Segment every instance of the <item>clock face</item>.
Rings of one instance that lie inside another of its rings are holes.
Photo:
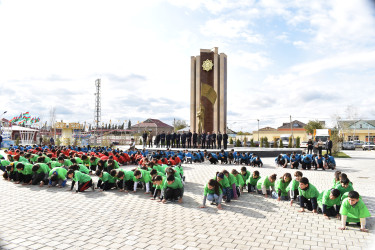
[[[211,70],[212,70],[213,66],[213,64],[212,60],[211,60],[208,59],[204,61],[202,65],[203,70],[207,71],[207,72]]]

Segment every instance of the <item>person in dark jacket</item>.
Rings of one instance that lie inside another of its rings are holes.
[[[184,132],[181,136],[181,144],[182,148],[186,148],[186,138],[187,134]]]
[[[224,149],[227,149],[228,138],[228,134],[227,136],[226,131],[224,131],[223,138],[223,145]]]
[[[216,137],[217,137],[214,131],[213,131],[211,135],[211,140],[212,148],[215,149],[216,149]]]
[[[166,144],[167,148],[170,148],[171,144],[172,136],[170,132],[168,132],[168,134],[166,136]]]
[[[198,135],[194,130],[193,135],[193,148],[197,148],[198,136]]]
[[[162,134],[161,132],[160,137],[161,147],[164,147],[165,143],[166,136],[164,131],[162,131]]]
[[[217,137],[217,141],[218,149],[221,149],[221,145],[223,137],[220,131],[218,131]]]
[[[331,152],[333,145],[333,144],[329,137],[328,138],[326,142],[326,146],[327,154],[332,155],[332,150]]]
[[[187,138],[186,136],[187,142],[187,147],[190,148],[191,148],[191,144],[192,134],[190,130],[189,130],[187,134]]]
[[[206,134],[204,130],[203,133],[201,135],[201,148],[206,148]]]
[[[177,147],[176,142],[177,137],[177,133],[175,131],[172,136],[172,144],[171,142],[172,148],[173,148]]]

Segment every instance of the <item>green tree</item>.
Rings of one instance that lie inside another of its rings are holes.
[[[293,146],[293,141],[291,135],[289,138],[288,148],[292,148]]]
[[[229,144],[232,144],[232,146],[234,142],[232,138],[231,139],[230,137]]]
[[[128,125],[128,129],[131,129],[131,120],[129,118]]]
[[[260,139],[260,147],[263,147],[264,145],[264,139],[262,136]]]
[[[322,124],[317,120],[313,121],[309,121],[305,127],[305,130],[307,134],[314,134],[314,130],[317,129],[322,129],[324,128]]]
[[[253,137],[250,141],[250,147],[255,147],[254,141]]]
[[[236,142],[236,147],[241,147],[242,145],[241,146],[241,142],[238,138]]]
[[[181,120],[176,120],[174,123],[174,131],[179,131],[177,130],[183,129],[189,126],[188,125],[186,122],[187,121]]]
[[[57,137],[56,142],[55,142],[58,147],[59,145],[60,147],[61,143],[60,137]]]
[[[296,139],[296,148],[300,148],[300,139],[302,139],[298,136]]]
[[[269,144],[268,139],[266,136],[264,139],[264,143],[266,148],[269,148]]]
[[[280,138],[279,143],[279,148],[283,148],[284,146],[282,140]]]

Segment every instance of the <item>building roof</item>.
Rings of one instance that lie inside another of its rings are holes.
[[[150,118],[138,124],[133,125],[132,128],[144,128],[149,127],[149,128],[153,127],[164,128],[173,128],[173,127],[157,119],[152,119]]]
[[[259,129],[259,131],[276,131],[277,129],[270,127],[267,127]]]
[[[296,120],[292,121],[293,130],[295,128],[303,128],[307,125],[306,124],[297,120]],[[291,127],[291,123],[283,123],[283,125],[277,128],[280,129],[290,129]]]
[[[367,123],[375,127],[375,120],[364,120],[358,119],[360,120],[344,120],[338,121],[339,127],[346,129],[351,127],[357,123]],[[355,126],[357,130],[358,129],[369,129],[366,126],[362,128],[360,128],[357,126]]]

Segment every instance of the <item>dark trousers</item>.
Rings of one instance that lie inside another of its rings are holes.
[[[161,140],[161,147],[165,147],[165,140]]]
[[[186,146],[186,141],[182,141],[181,145],[182,143],[182,148],[185,148]]]
[[[151,148],[153,146],[152,141],[151,139],[148,143],[148,146]]]
[[[115,183],[109,183],[108,181],[104,182],[101,181],[103,180],[99,180],[97,186],[99,188],[104,190],[102,191],[106,191],[109,190],[113,187],[115,187]]]
[[[84,183],[78,183],[78,191],[81,192],[82,192],[91,187],[93,184],[92,185],[92,180],[89,181]]]
[[[207,141],[207,148],[210,149],[211,149],[211,141]]]
[[[251,192],[255,192],[256,190],[256,186],[255,185],[251,185],[249,182],[248,187],[248,192],[250,193]]]
[[[227,149],[227,141],[223,141],[223,145],[224,149]]]
[[[209,160],[211,164],[217,164],[218,162],[219,161],[215,158],[213,157],[212,156]]]
[[[126,180],[119,180],[117,183],[117,187],[121,189],[122,189],[126,190],[125,189],[129,191],[133,190],[134,186],[134,181],[132,180],[124,181]]]
[[[300,162],[296,161],[291,163],[291,167],[294,169],[298,169],[299,165],[299,163]]]
[[[223,188],[223,196],[226,196],[226,202],[230,202],[231,200],[231,187],[227,187],[229,188]]]
[[[322,154],[322,147],[320,147],[322,146],[318,147],[319,156],[320,155]]]
[[[29,183],[32,179],[32,174],[28,175],[25,175],[21,173],[18,173],[19,181],[25,183]]]
[[[91,165],[90,168],[91,171],[95,172],[97,167],[96,165]]]
[[[206,145],[205,141],[202,140],[201,144],[203,149],[204,147],[205,149]]]
[[[155,189],[153,193],[153,197],[155,200],[158,196],[161,200],[162,197],[160,197],[161,195],[161,190],[159,189]]]
[[[42,181],[45,183],[43,184],[47,184],[46,174],[42,172],[38,174],[36,173],[34,174],[32,178],[32,185],[36,185],[40,183]]]
[[[309,147],[308,145],[307,154],[312,154],[313,152],[313,147],[311,146]]]
[[[327,208],[327,206],[323,204],[322,213],[328,216],[329,217],[334,217],[338,214],[339,214],[340,207],[339,205],[335,205],[329,208]]]
[[[323,168],[321,169],[325,170],[323,167],[323,163],[324,162],[315,164],[315,170],[319,169],[317,168]]]
[[[180,142],[179,139],[176,143],[177,148],[180,148]]]
[[[306,208],[310,211],[318,209],[317,208],[317,198],[306,199],[304,196],[300,196],[300,207],[305,208]]]
[[[218,147],[218,149],[221,149],[221,140],[219,140],[217,141]]]
[[[5,171],[3,175],[4,179],[8,179],[9,178],[10,180],[17,181],[19,180],[18,176],[18,172],[16,171],[11,171],[13,172],[7,171]]]
[[[197,148],[197,141],[193,141],[193,148]]]
[[[327,153],[328,155],[332,155],[332,153],[331,148],[327,148]]]
[[[165,195],[164,199],[169,200],[178,200],[181,196],[182,198],[182,189],[180,188],[172,189],[174,188],[166,188],[164,195]]]
[[[170,148],[170,140],[167,140],[166,145],[167,148]]]
[[[191,138],[188,138],[187,141],[187,147],[190,148],[191,148]]]
[[[302,161],[301,166],[302,164],[302,169],[306,169],[310,170],[311,168],[311,161],[310,163],[306,163]]]

